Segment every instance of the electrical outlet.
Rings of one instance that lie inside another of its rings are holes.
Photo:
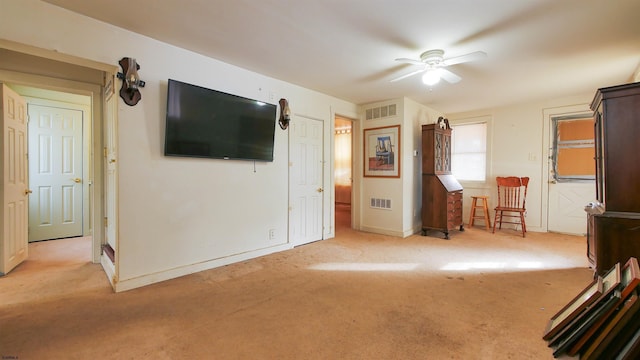
[[[269,232],[269,238],[270,240],[274,240],[276,236],[275,235],[275,229],[270,229]]]

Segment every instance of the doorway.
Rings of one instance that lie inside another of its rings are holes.
[[[25,225],[26,236],[25,245],[32,249],[31,242],[66,238],[75,238],[86,245],[82,247],[87,253],[81,254],[71,252],[72,257],[80,255],[79,260],[92,260],[89,211],[90,207],[88,189],[84,189],[84,179],[88,178],[91,125],[90,97],[20,85],[7,84],[25,104],[28,118],[26,142],[25,146],[29,158],[26,174],[28,190],[28,214]],[[59,248],[66,249],[64,244]]]
[[[545,165],[549,180],[545,183],[547,192],[546,225],[547,231],[576,235],[585,235],[587,231],[587,217],[583,207],[595,198],[595,170],[593,166],[594,148],[593,116],[586,105],[545,110],[545,118],[547,153],[548,161]]]
[[[86,123],[90,128],[85,127],[84,142],[89,144],[83,154],[84,161],[82,183],[85,191],[82,196],[86,206],[83,206],[83,234],[91,234],[91,262],[101,263],[102,243],[104,237],[103,220],[103,169],[102,128],[103,100],[106,82],[107,88],[113,84],[110,80],[117,71],[117,67],[74,57],[21,44],[0,40],[0,80],[16,88],[20,87],[47,90],[53,93],[63,93],[67,96],[83,96],[90,99],[87,114],[96,114]]]
[[[353,174],[352,175],[353,163],[352,157],[353,141],[353,120],[339,116],[335,116],[334,139],[334,172],[335,194],[335,227],[336,231],[347,228],[348,229],[352,227],[351,217]]]

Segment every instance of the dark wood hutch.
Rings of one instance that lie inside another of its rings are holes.
[[[602,275],[617,263],[623,264],[631,257],[640,257],[640,162],[638,158],[640,151],[640,83],[628,84],[598,89],[591,104],[595,119],[595,133],[596,193],[597,201],[604,204],[605,211],[601,214],[588,215],[588,258],[597,275]]]
[[[463,188],[451,173],[451,129],[446,119],[440,118],[437,124],[422,125],[422,234],[426,235],[429,230],[437,230],[443,232],[445,239],[449,239],[449,231],[458,228],[463,232],[462,205]]]

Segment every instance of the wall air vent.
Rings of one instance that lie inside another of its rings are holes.
[[[370,201],[370,207],[380,209],[391,210],[391,200],[389,199],[371,198]]]
[[[366,115],[366,120],[378,119],[387,117],[396,116],[397,112],[396,111],[396,103],[388,105],[366,109],[365,113]]]

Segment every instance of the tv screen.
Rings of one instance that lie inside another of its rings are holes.
[[[165,144],[164,152],[166,156],[176,156],[264,161],[273,162],[274,139],[276,118],[276,105],[266,103],[170,79],[168,81]]]

